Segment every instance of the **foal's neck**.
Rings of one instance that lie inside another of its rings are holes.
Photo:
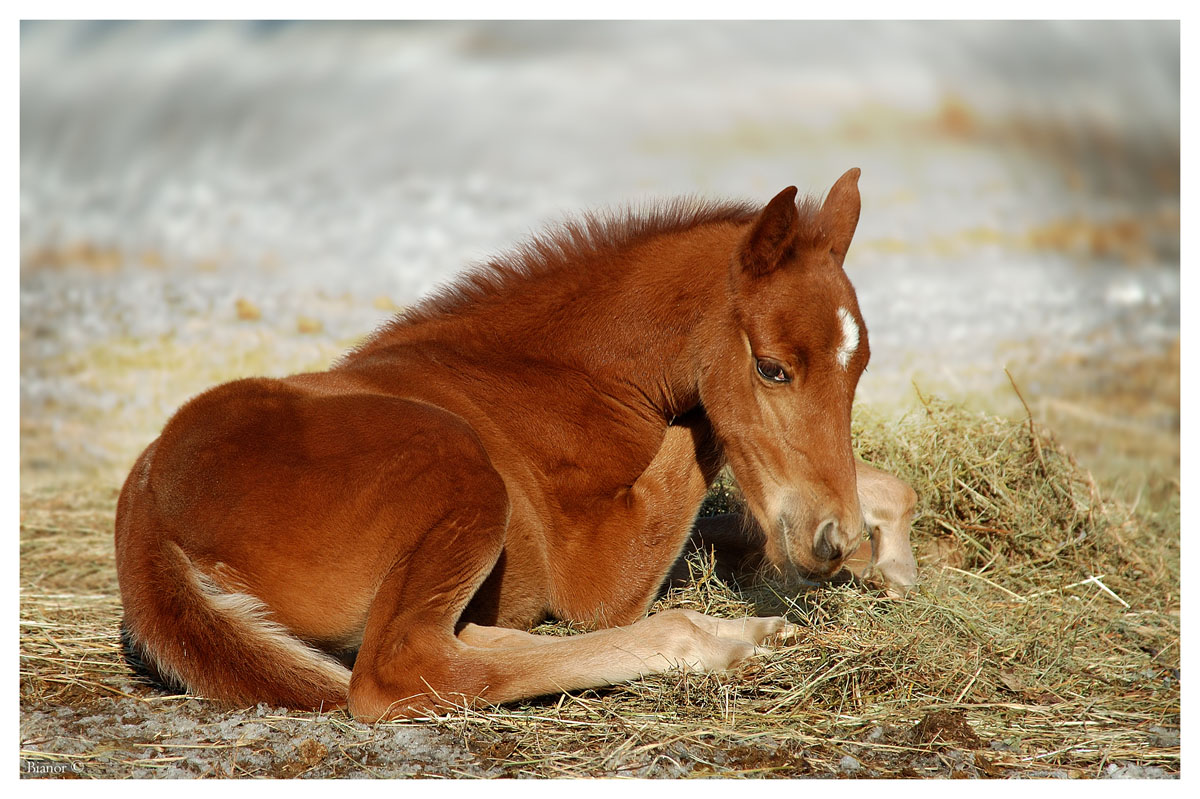
[[[619,251],[590,253],[546,271],[527,274],[453,307],[411,318],[401,317],[349,356],[343,363],[359,362],[393,346],[422,348],[435,343],[473,361],[483,361],[511,375],[525,368],[560,369],[586,375],[588,383],[644,417],[667,421],[699,405],[700,333],[704,319],[729,312],[729,263],[741,226],[734,221],[720,221],[658,236]]]
[[[613,386],[621,386],[643,397],[646,412],[669,420],[699,405],[700,343],[698,339],[705,320],[714,314],[729,314],[729,262],[740,231],[734,223],[717,223],[659,238],[632,249],[609,273],[609,279],[587,295],[578,299],[581,311],[563,330],[565,342],[571,343],[582,368]]]

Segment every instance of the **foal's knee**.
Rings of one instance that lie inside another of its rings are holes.
[[[916,508],[918,497],[916,493],[908,483],[890,474],[875,469],[872,483],[863,487],[860,497],[864,518],[869,527],[904,524],[910,520]]]
[[[896,478],[899,495],[900,519],[905,520],[911,518],[916,508],[918,497],[914,489],[907,483]]]

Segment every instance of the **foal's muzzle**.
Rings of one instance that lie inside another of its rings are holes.
[[[824,562],[836,562],[842,559],[844,552],[841,542],[838,537],[838,523],[836,519],[828,519],[819,526],[814,540],[813,553],[816,560]]]
[[[823,580],[833,576],[839,569],[844,559],[853,549],[842,533],[838,519],[829,517],[817,525],[814,532],[807,532],[798,520],[788,514],[782,514],[777,523],[781,535],[783,552],[787,561],[785,571],[793,571],[793,575],[809,579]],[[811,536],[811,545],[804,547],[804,538]]]

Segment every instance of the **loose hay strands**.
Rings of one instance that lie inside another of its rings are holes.
[[[365,726],[337,713],[311,714],[258,710],[230,712],[193,698],[165,698],[129,680],[117,652],[116,631],[120,613],[109,559],[100,572],[71,558],[98,550],[99,513],[111,514],[111,501],[73,519],[42,497],[23,497],[21,649],[22,758],[82,760],[98,775],[173,773],[286,776],[880,776],[1102,776],[1114,769],[1144,775],[1179,773],[1179,524],[1177,510],[1132,509],[1104,501],[1089,475],[1035,422],[977,415],[934,399],[900,420],[884,421],[860,412],[855,447],[866,460],[911,482],[920,499],[912,533],[923,582],[912,597],[898,602],[849,584],[804,591],[770,581],[739,587],[720,580],[705,552],[690,557],[691,583],[664,596],[654,608],[685,607],[724,617],[785,612],[802,630],[794,640],[725,674],[671,673],[600,691],[583,691],[505,706],[462,709],[427,720]],[[709,513],[736,505],[736,490],[726,481],[708,499]],[[68,729],[48,734],[43,717],[66,712]],[[568,625],[547,624],[536,632],[561,636],[580,632]],[[79,544],[62,554],[43,544],[49,535],[68,548],[76,528]],[[137,734],[117,735],[129,717],[138,717]]]

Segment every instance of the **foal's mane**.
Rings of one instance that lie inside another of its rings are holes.
[[[747,202],[724,202],[685,197],[641,208],[629,206],[568,217],[495,257],[483,265],[469,269],[452,282],[423,299],[400,315],[397,322],[417,322],[461,310],[474,302],[497,294],[530,278],[595,262],[597,256],[624,251],[657,237],[686,231],[696,227],[724,222],[743,223],[753,218],[760,208]]]
[[[596,211],[568,217],[487,262],[469,269],[454,280],[398,314],[346,357],[364,353],[387,339],[389,333],[423,322],[454,315],[490,299],[511,296],[524,282],[562,270],[596,268],[604,255],[615,255],[658,237],[684,232],[702,226],[724,223],[746,224],[761,211],[761,205],[746,201],[717,201],[690,196],[677,198],[642,207],[626,206],[614,210]],[[815,198],[805,198],[799,202],[800,242],[815,242],[824,238],[817,221],[820,204]]]

